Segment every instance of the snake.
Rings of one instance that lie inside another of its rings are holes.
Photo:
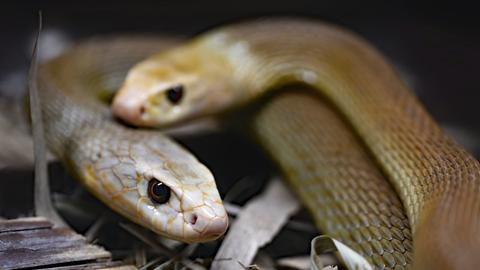
[[[159,131],[153,130],[140,130],[126,126],[113,117],[108,104],[108,97],[118,89],[129,68],[147,55],[172,46],[176,43],[172,38],[151,38],[114,37],[110,38],[95,38],[85,41],[65,52],[61,55],[39,66],[37,80],[42,119],[45,127],[45,137],[48,148],[89,191],[111,208],[128,219],[166,237],[189,243],[211,241],[223,235],[228,225],[228,218],[211,172],[189,151]]]
[[[316,114],[318,106],[296,104],[303,99],[296,98],[295,111],[284,109],[283,118],[267,113],[260,117],[262,125],[253,124],[257,134],[267,134],[260,140],[272,155],[285,155],[287,146],[296,146],[296,158],[277,157],[292,185],[318,195],[300,196],[313,214],[320,212],[327,213],[330,199],[319,199],[323,195],[330,193],[331,200],[345,199],[345,214],[337,213],[352,236],[359,235],[357,242],[372,246],[374,255],[384,255],[378,262],[390,262],[385,258],[386,250],[391,250],[387,243],[400,230],[408,226],[401,221],[406,216],[413,243],[412,269],[476,269],[480,262],[480,163],[443,131],[381,53],[360,36],[339,26],[307,19],[279,18],[232,24],[216,28],[199,35],[181,45],[154,55],[135,65],[129,72],[121,88],[113,100],[112,110],[115,115],[133,125],[147,127],[160,127],[205,116],[218,114],[266,96],[275,89],[292,84],[299,84],[311,87],[317,96],[324,98],[347,124],[377,167],[378,173],[369,170],[367,164],[361,164],[357,154],[344,152],[349,143],[338,142],[345,147],[319,149],[340,157],[327,162],[318,151],[324,136],[333,140],[346,138],[340,131],[346,128],[313,127],[320,124],[309,113]],[[327,176],[353,178],[330,186],[331,191],[322,191],[322,175],[335,170],[326,168],[322,171],[314,169],[323,162],[346,170]],[[369,214],[381,209],[387,211],[391,221],[396,220],[399,226],[389,225],[378,227]],[[364,181],[382,176],[393,188],[394,194],[373,188],[378,181]],[[401,213],[393,214],[401,208],[384,206],[395,205],[397,195],[403,207]],[[288,120],[299,116],[297,128],[280,128],[294,125]],[[326,233],[335,232],[327,223],[319,223]],[[388,205],[379,202],[384,199],[392,200]],[[364,233],[363,227],[367,228],[372,234]],[[360,214],[350,215],[349,210]],[[301,182],[302,175],[308,179]],[[286,102],[282,106],[292,106]],[[387,267],[379,263],[379,268]],[[374,232],[378,228],[378,237]]]

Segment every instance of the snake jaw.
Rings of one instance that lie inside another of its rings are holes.
[[[214,240],[224,234],[228,227],[228,216],[219,197],[218,192],[197,192],[192,189],[183,196],[182,204],[181,206],[183,213],[185,228],[184,233],[186,238],[201,242]],[[195,185],[195,190],[206,190],[205,187],[202,188]]]
[[[131,124],[139,126],[150,126],[154,124],[156,119],[160,117],[165,120],[162,125],[169,124],[171,119],[176,119],[186,106],[179,106],[168,99],[168,90],[180,86],[183,91],[183,87],[190,88],[190,85],[198,81],[198,77],[195,73],[191,73],[179,67],[169,59],[161,62],[151,60],[142,62],[136,65],[136,69],[130,71],[127,76],[125,81],[115,96],[111,106],[113,114],[125,121]],[[178,102],[185,103],[185,99],[189,99],[189,94],[184,97],[183,93],[179,97]]]
[[[205,242],[214,240],[224,234],[228,227],[228,216],[218,193],[214,180],[213,179],[200,183],[194,181],[189,184],[185,181],[184,185],[175,187],[175,195],[178,200],[172,200],[169,204],[174,208],[179,210],[172,215],[167,223],[166,229],[170,235],[175,235],[182,234],[179,240],[191,243],[198,242]],[[182,230],[178,230],[181,223]]]
[[[142,169],[143,179],[155,178],[160,180],[171,189],[171,199],[165,204],[158,204],[148,200],[143,201],[146,205],[140,207],[143,212],[141,215],[145,217],[144,221],[154,232],[185,242],[204,242],[214,240],[223,234],[228,226],[228,217],[224,208],[211,171],[190,155],[185,155],[184,149],[178,146],[173,148],[171,144],[165,144],[158,141],[152,141],[149,145],[142,144],[131,147],[132,154],[138,167]],[[145,185],[146,181],[139,181],[137,185],[139,189],[143,189],[143,194],[147,193]]]
[[[217,189],[213,175],[206,167],[179,145],[156,132],[135,130],[123,128],[105,132],[97,129],[84,131],[100,139],[92,140],[85,136],[78,137],[78,144],[72,145],[71,150],[81,159],[72,163],[81,166],[78,170],[82,172],[83,183],[100,199],[112,208],[131,220],[163,236],[185,242],[206,242],[219,237],[226,229],[228,225],[228,218]],[[152,199],[149,192],[149,182],[153,179],[160,181],[169,188],[170,194],[168,201],[164,203],[159,203]],[[118,136],[113,139],[112,133]]]
[[[170,200],[167,204],[162,205],[154,204],[150,199],[146,198],[138,202],[137,209],[139,220],[142,224],[146,224],[155,232],[177,240],[190,243],[199,242],[205,242],[214,240],[222,235],[228,227],[228,216],[220,200],[215,202],[210,197],[203,201],[198,206],[192,207],[193,203],[192,199],[184,194],[180,187],[176,189]],[[185,205],[190,205],[186,209]]]
[[[189,211],[184,212],[183,216],[184,222],[183,234],[186,241],[190,243],[197,242],[205,242],[214,240],[218,238],[224,234],[228,227],[228,217],[225,212],[219,215],[211,208],[207,206],[202,206],[193,209]]]
[[[169,201],[165,204],[155,204],[147,197],[142,197],[137,203],[137,211],[140,223],[145,225],[155,232],[177,240],[190,243],[199,242],[205,242],[214,240],[222,235],[228,227],[228,216],[224,208],[214,182],[207,185],[190,185],[186,184],[169,186],[172,191],[172,195]],[[215,188],[212,190],[205,190],[206,186]]]
[[[243,90],[244,86],[236,82],[232,82],[230,76],[225,76],[226,70],[232,70],[232,63],[221,57],[211,57],[212,54],[204,58],[202,53],[191,53],[198,49],[202,50],[206,48],[210,50],[217,49],[208,44],[196,44],[191,47],[180,47],[173,50],[168,54],[162,54],[154,55],[139,63],[130,70],[124,83],[115,96],[112,105],[112,113],[117,117],[135,126],[154,127],[163,127],[198,118],[206,113],[214,113],[238,104],[242,100],[242,95],[237,95],[239,88]],[[169,97],[169,90],[182,88],[182,94],[172,100]]]

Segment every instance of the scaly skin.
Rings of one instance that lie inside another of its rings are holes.
[[[202,242],[212,240],[222,235],[227,227],[228,219],[211,172],[190,153],[158,131],[148,131],[131,129],[115,122],[106,103],[102,103],[98,98],[114,92],[123,79],[128,69],[136,62],[153,52],[174,45],[173,40],[163,38],[153,39],[139,38],[135,39],[119,38],[120,39],[94,40],[81,44],[57,58],[41,66],[39,73],[39,92],[46,132],[46,140],[51,151],[68,166],[70,170],[82,184],[97,197],[113,209],[131,220],[169,238],[187,242]],[[169,200],[164,204],[157,203],[150,199],[147,191],[148,183],[153,178],[158,179],[171,189]]]
[[[480,263],[480,163],[444,134],[382,56],[363,39],[348,31],[335,26],[309,21],[282,19],[251,22],[223,27],[206,33],[189,42],[170,51],[156,55],[138,64],[130,71],[126,81],[114,101],[114,113],[132,124],[147,126],[160,126],[183,120],[220,112],[227,108],[243,104],[283,85],[297,83],[309,85],[333,104],[352,126],[396,191],[404,206],[414,237],[414,269],[475,269]],[[165,90],[176,85],[183,85],[185,89],[185,99],[177,104],[170,104],[165,97]],[[291,167],[299,166],[296,162]]]
[[[340,240],[367,258],[378,269],[410,269],[413,253],[411,231],[405,212],[400,200],[394,190],[350,128],[328,103],[317,96],[312,96],[306,88],[304,93],[300,93],[299,86],[289,88],[292,93],[283,93],[278,97],[268,100],[248,121],[251,125],[253,134],[265,150],[280,167],[294,191],[306,205],[319,228],[330,236]]]

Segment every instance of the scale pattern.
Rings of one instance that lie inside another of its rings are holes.
[[[378,269],[409,269],[412,258],[412,239],[409,223],[400,200],[393,189],[350,128],[326,102],[307,93],[285,93],[268,101],[253,117],[253,132],[269,155],[276,161],[296,193],[307,206],[322,232],[340,240],[365,256]]]
[[[118,95],[113,106],[127,111],[117,115],[135,124],[158,126],[163,124],[221,112],[262,96],[267,92],[292,84],[303,84],[315,89],[316,93],[327,100],[352,127],[352,131],[358,136],[378,166],[395,190],[402,203],[412,231],[414,246],[413,265],[415,269],[476,269],[480,263],[480,177],[480,164],[447,136],[432,119],[381,54],[364,39],[346,29],[325,23],[295,19],[268,19],[229,25],[212,30],[169,52],[153,56],[134,68],[130,74],[135,74]],[[181,104],[176,104],[169,117],[148,108],[158,106],[157,97],[163,97],[163,91],[143,82],[184,83],[188,92],[186,96],[202,97],[209,102],[201,104],[195,99],[185,98]],[[299,155],[300,160],[291,160],[292,164],[282,164],[287,172],[305,167]],[[121,105],[127,97],[135,99],[134,106]],[[302,150],[303,141],[296,141],[297,147]],[[140,90],[145,96],[136,99]],[[182,78],[199,78],[192,82]],[[272,133],[271,138],[285,135]],[[309,197],[305,203],[311,203],[314,197]],[[298,129],[284,131],[298,133]],[[353,225],[356,220],[348,219]],[[146,107],[146,114],[140,113]],[[308,160],[304,163],[314,166]],[[366,190],[358,190],[363,195]]]
[[[314,87],[320,95],[326,98],[349,122],[395,189],[404,206],[412,229],[415,249],[413,266],[417,269],[476,269],[480,263],[480,176],[480,163],[444,133],[409,90],[383,56],[364,39],[345,29],[327,24],[304,20],[278,19],[239,24],[225,27],[204,36],[207,44],[209,39],[222,37],[222,42],[214,43],[214,52],[227,52],[242,46],[242,58],[226,53],[225,55],[237,70],[230,75],[233,80],[243,83],[246,95],[255,98],[269,90],[288,84],[301,83]],[[299,141],[296,146],[300,147],[304,143]]]
[[[112,117],[108,104],[108,97],[114,94],[124,79],[129,68],[148,55],[171,46],[177,41],[168,38],[124,37],[116,38],[93,39],[80,44],[58,57],[42,65],[39,70],[38,81],[43,120],[45,124],[45,136],[49,148],[70,170],[83,185],[99,199],[116,211],[133,221],[167,237],[186,242],[206,242],[217,238],[227,229],[228,219],[211,172],[189,152],[159,131],[134,129],[120,124]],[[169,188],[170,196],[167,203],[155,203],[148,195],[148,184],[151,179],[157,179]]]
[[[197,38],[186,58],[186,64],[195,53],[203,55],[197,59],[207,59],[206,70],[218,63],[221,68],[215,71],[213,81],[228,82],[225,89],[234,84],[241,92],[235,94],[241,102],[258,97],[267,91],[287,84],[302,83],[315,88],[346,120],[374,160],[356,164],[347,156],[342,162],[360,172],[341,172],[348,177],[372,177],[377,174],[362,176],[364,167],[373,161],[395,189],[396,194],[387,195],[392,202],[400,198],[413,233],[414,249],[413,268],[418,269],[475,269],[480,263],[480,182],[480,165],[476,160],[445,135],[399,78],[387,61],[363,39],[350,32],[335,26],[309,21],[283,19],[260,21],[222,27]],[[293,176],[300,174],[300,168],[315,167],[310,160],[303,161],[303,157],[314,156],[302,141],[293,141],[299,150],[288,152],[298,158],[282,164],[284,172]],[[370,198],[372,202],[381,202],[384,195],[380,192],[372,192],[373,186],[364,180],[354,192],[343,186],[336,186],[329,181],[321,185],[332,185],[342,198]],[[341,227],[355,227],[363,221],[355,215],[350,214],[331,219],[343,222]],[[288,133],[300,133],[303,129],[312,128],[310,123],[305,123],[296,129],[284,129],[281,134],[270,132],[270,140],[274,141]],[[394,225],[387,230],[380,230],[383,239],[389,239],[389,235],[397,235]],[[313,193],[304,199],[313,208],[319,199]],[[273,117],[268,123],[280,127],[288,121]],[[386,242],[378,241],[382,247],[372,245],[372,250],[391,250]],[[316,127],[311,134],[301,134],[303,141],[321,131]],[[407,240],[407,228],[399,214],[391,214],[401,219],[404,226],[401,231]],[[385,254],[381,261],[390,267],[391,260]],[[308,189],[312,188],[301,182],[296,187]],[[404,250],[410,250],[408,244],[401,243]],[[299,106],[298,111],[305,111],[304,116],[310,113]],[[325,209],[318,209],[330,215],[337,217]],[[368,255],[369,250],[355,247]],[[204,70],[196,70],[201,74],[210,74]],[[340,154],[327,147],[325,151]],[[98,63],[103,68],[110,62]],[[201,69],[202,65],[194,63],[195,67]],[[390,207],[404,213],[398,207]],[[287,151],[279,148],[277,152]]]

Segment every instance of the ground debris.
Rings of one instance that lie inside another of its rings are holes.
[[[289,217],[299,209],[300,205],[298,202],[279,179],[274,179],[269,185],[264,193],[253,199],[248,203],[239,214],[222,244],[212,264],[211,270],[230,269],[245,269],[245,266],[250,266],[259,248],[270,242],[287,221]],[[225,260],[225,258],[235,258],[231,260]]]
[[[11,220],[0,220],[0,269],[5,270],[9,269],[32,268],[42,268],[47,266],[53,269],[122,269],[136,269],[125,265],[120,262],[110,262],[111,254],[101,247],[87,243],[86,239],[81,235],[76,233],[70,229],[55,227],[49,220],[39,217],[34,218],[23,218]]]

